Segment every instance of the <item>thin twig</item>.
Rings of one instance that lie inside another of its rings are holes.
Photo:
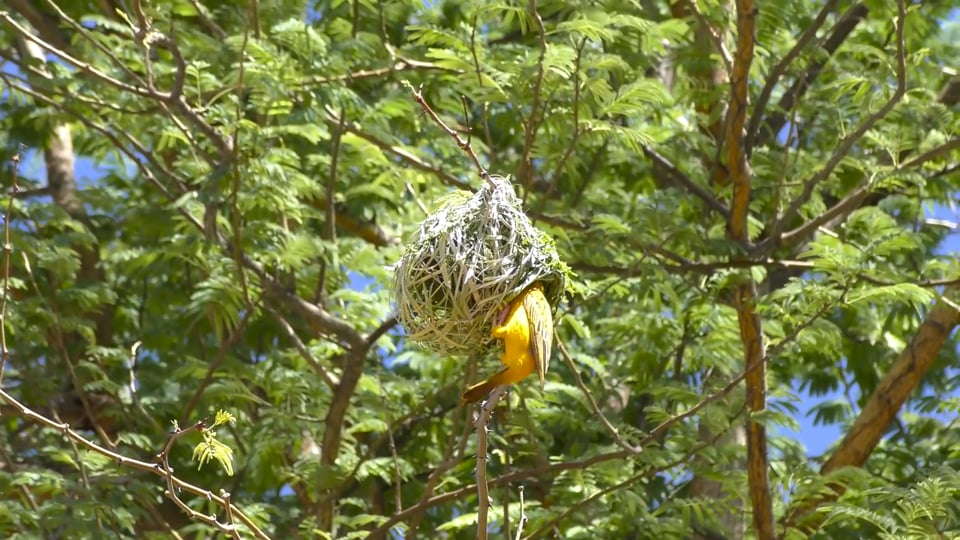
[[[434,175],[445,184],[459,189],[472,191],[470,184],[425,161],[418,156],[399,146],[393,145],[378,138],[363,130],[359,125],[349,122],[345,126],[346,131],[372,144],[378,148],[393,155],[406,164],[420,170]],[[337,112],[327,108],[325,121],[332,126],[338,126],[340,122]]]
[[[470,144],[466,141],[454,130],[447,125],[428,104],[422,94],[422,84],[419,89],[415,89],[409,82],[403,81],[412,93],[415,100],[437,125],[441,127],[456,143],[460,149],[467,153],[482,179],[489,183],[491,182],[489,173],[483,166]]]
[[[569,158],[576,149],[581,133],[579,118],[581,91],[580,71],[583,52],[587,40],[585,36],[580,41],[577,47],[573,77],[574,94],[572,106],[572,118],[573,134],[566,148],[549,179],[549,186],[541,198],[534,216],[542,214],[548,201],[555,191],[559,180],[559,176],[563,171]]]
[[[528,517],[525,512],[524,487],[523,485],[519,485],[519,498],[520,514],[520,518],[518,526],[514,540],[520,540],[522,536],[523,529],[528,520]]]
[[[623,439],[617,429],[613,426],[602,412],[592,394],[584,382],[581,375],[574,362],[563,341],[557,336],[556,340],[558,348],[565,360],[570,370],[574,375],[578,386],[586,398],[592,411],[598,418],[620,447],[631,453],[639,453],[642,449],[632,446]]]
[[[896,170],[903,170],[918,167],[923,164],[944,155],[946,155],[955,150],[960,149],[960,137],[955,137],[950,140],[908,160],[900,164]]]
[[[477,52],[476,41],[478,22],[478,14],[479,8],[473,14],[471,26],[470,47],[471,52],[479,88],[484,88],[483,80],[482,69]],[[484,131],[485,142],[488,149],[488,159],[492,159],[494,145],[489,123],[489,102],[485,100],[482,104],[482,114],[481,121]]]
[[[233,504],[209,491],[182,480],[174,475],[172,469],[165,467],[160,463],[152,463],[128,457],[87,439],[75,431],[67,424],[57,422],[32,410],[0,387],[0,398],[15,408],[20,416],[27,420],[55,430],[86,449],[106,457],[117,464],[159,476],[168,482],[168,492],[171,488],[174,493],[182,491],[198,496],[224,508],[228,505],[233,516],[250,530],[255,537],[262,540],[270,540],[268,535],[259,528],[249,517]],[[221,523],[214,518],[196,512],[191,509],[191,516],[215,527],[224,532],[229,532],[231,525]],[[173,442],[169,439],[160,455],[169,452]]]
[[[537,72],[532,89],[531,110],[524,123],[524,142],[519,165],[518,178],[525,187],[524,197],[531,191],[533,178],[533,169],[530,155],[533,149],[536,134],[539,128],[538,120],[542,97],[542,87],[544,76],[544,64],[547,46],[546,41],[546,32],[543,20],[538,11],[537,0],[530,0],[529,5],[530,15],[536,23],[538,42],[540,49],[537,64]]]
[[[502,396],[503,387],[499,386],[494,389],[483,403],[474,423],[477,435],[476,478],[478,511],[477,516],[477,531],[476,536],[477,540],[487,540],[487,521],[488,511],[492,503],[489,493],[486,467],[489,456],[488,445],[489,421]]]
[[[236,328],[226,339],[222,341],[214,358],[209,364],[206,374],[188,401],[181,415],[182,421],[186,423],[199,402],[204,392],[211,383],[216,372],[223,363],[232,348],[244,335],[248,325],[253,315],[253,310],[247,309],[244,313]]]
[[[458,71],[446,69],[431,63],[408,59],[400,58],[395,63],[389,66],[346,73],[341,75],[308,77],[294,84],[303,87],[315,87],[321,85],[333,83],[345,83],[363,79],[379,77],[400,72],[421,70],[444,71],[448,71],[454,73],[459,73]]]
[[[51,330],[53,335],[52,345],[59,355],[62,362],[66,366],[72,388],[82,405],[83,412],[90,421],[93,429],[103,443],[111,448],[116,448],[116,442],[106,432],[98,420],[89,398],[83,388],[71,357],[67,349],[62,318],[56,302],[56,290],[52,290],[49,300],[42,292],[40,286],[26,253],[21,252],[25,270],[33,289],[44,308],[52,315],[53,322]]]

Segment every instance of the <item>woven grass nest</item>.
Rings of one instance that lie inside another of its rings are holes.
[[[475,194],[459,191],[443,198],[438,208],[427,217],[395,266],[394,285],[399,321],[410,339],[440,354],[466,354],[486,351],[494,344],[490,333],[492,323],[505,306],[535,281],[542,282],[548,299],[554,307],[561,299],[565,287],[566,267],[560,260],[551,238],[535,227],[527,217],[507,178],[492,175]]]

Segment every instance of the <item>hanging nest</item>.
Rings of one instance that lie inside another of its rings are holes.
[[[487,350],[494,340],[490,335],[492,324],[503,308],[530,285],[538,281],[543,283],[546,296],[554,307],[561,300],[565,285],[566,266],[559,259],[552,239],[534,226],[525,214],[509,180],[493,175],[477,193],[456,192],[444,198],[437,209],[427,217],[395,266],[394,289],[400,322],[410,339],[441,354],[464,354]]]

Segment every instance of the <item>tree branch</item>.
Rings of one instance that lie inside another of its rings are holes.
[[[836,9],[839,0],[827,0],[816,17],[800,36],[797,41],[787,54],[773,67],[768,75],[767,80],[754,106],[749,127],[747,131],[745,145],[748,156],[752,154],[755,139],[762,120],[764,116],[764,111],[775,87],[790,66],[814,38],[819,30],[823,25],[828,15]],[[780,113],[792,109],[795,98],[788,108],[781,109]],[[785,113],[782,118],[786,119]]]
[[[938,354],[954,329],[960,324],[960,310],[955,303],[958,289],[954,287],[948,290],[922,323],[911,341],[894,362],[890,370],[878,384],[838,447],[821,469],[821,475],[827,475],[846,467],[862,467],[908,398],[918,386],[926,373],[937,359]],[[833,491],[791,509],[782,521],[782,528],[787,529],[796,527],[809,533],[817,529],[822,520],[822,516],[809,514],[819,506],[840,496],[844,490],[842,486],[832,485]]]
[[[489,487],[487,483],[487,470],[486,465],[489,457],[488,444],[488,423],[502,396],[503,387],[498,385],[483,402],[477,415],[474,425],[477,433],[476,480],[478,501],[477,524],[476,540],[487,540],[487,514],[492,503],[489,493]]]
[[[535,20],[538,40],[540,48],[537,64],[537,73],[533,83],[530,113],[523,123],[524,131],[523,145],[517,177],[521,184],[525,186],[526,191],[531,191],[533,183],[533,164],[530,156],[533,149],[535,136],[540,126],[540,109],[542,97],[542,85],[544,77],[544,64],[547,46],[546,41],[546,32],[543,20],[538,11],[537,0],[529,0],[529,10],[531,18]]]
[[[5,401],[16,409],[21,417],[29,421],[43,425],[64,435],[71,441],[90,451],[108,458],[114,463],[158,476],[166,480],[174,490],[165,494],[169,498],[176,497],[175,492],[184,491],[211,502],[222,508],[229,507],[231,516],[247,527],[256,538],[263,540],[270,540],[268,536],[243,512],[228,500],[207,490],[186,482],[173,475],[173,470],[158,463],[152,463],[128,457],[91,441],[80,435],[67,424],[57,422],[33,411],[4,390],[0,388],[0,400]],[[234,526],[230,523],[223,524],[208,515],[200,514],[204,521],[216,527],[222,531],[227,532]]]
[[[747,153],[744,143],[750,69],[754,54],[756,9],[752,0],[736,0],[737,24],[737,45],[731,77],[731,96],[725,124],[726,128],[724,136],[728,172],[733,188],[728,231],[731,238],[745,246],[750,242],[747,226],[750,205],[752,174],[747,159]],[[757,286],[752,278],[736,286],[734,302],[738,317],[741,339],[744,349],[744,366],[756,366],[746,372],[746,401],[751,414],[766,410],[767,387],[765,358],[766,354],[760,318],[756,311]],[[771,540],[775,538],[773,511],[768,476],[769,467],[766,428],[761,422],[751,418],[747,420],[747,473],[755,534],[759,540]]]
[[[786,122],[789,113],[802,98],[813,82],[819,75],[829,58],[843,43],[861,21],[865,19],[869,11],[865,5],[858,3],[851,7],[835,24],[831,33],[823,43],[824,57],[813,61],[801,77],[796,80],[778,102],[776,112],[769,117],[766,122],[756,129],[750,141],[749,149],[767,144],[771,140],[780,132]]]
[[[444,184],[464,190],[471,190],[470,184],[425,161],[419,157],[404,149],[381,140],[363,130],[358,124],[347,122],[343,126],[346,131],[372,144],[378,148],[395,156],[408,165],[433,175],[440,179]],[[337,112],[327,107],[325,121],[333,127],[340,126],[340,120]]]
[[[688,176],[677,168],[673,163],[650,147],[643,145],[642,149],[646,157],[652,161],[654,169],[666,173],[671,182],[699,198],[710,208],[718,213],[726,219],[730,219],[730,210],[722,203],[718,200],[706,189],[698,185]]]
[[[783,244],[781,233],[783,227],[798,215],[801,207],[808,202],[816,186],[831,175],[835,168],[846,158],[853,147],[878,121],[887,116],[900,101],[905,94],[906,88],[906,59],[904,35],[905,13],[897,18],[896,29],[896,71],[897,85],[895,91],[881,108],[869,116],[851,133],[839,141],[833,153],[821,169],[803,182],[802,192],[790,205],[784,213],[771,227],[771,233],[764,242],[766,251]],[[866,179],[846,198],[834,207],[866,195],[872,175],[868,175]],[[817,228],[811,223],[824,222],[821,216],[797,228],[808,233]],[[796,228],[790,238],[793,243],[804,237],[796,234]],[[835,209],[830,209],[824,214],[830,214]]]

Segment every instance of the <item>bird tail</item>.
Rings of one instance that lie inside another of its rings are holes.
[[[484,398],[496,387],[506,383],[506,368],[498,373],[481,382],[467,388],[463,393],[461,397],[461,402],[465,404],[478,402]]]

